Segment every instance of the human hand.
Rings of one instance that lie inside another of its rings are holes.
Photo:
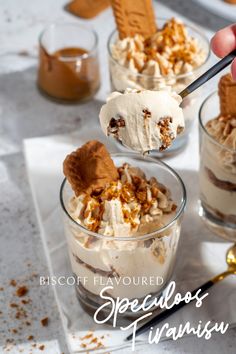
[[[234,25],[229,26],[218,31],[213,37],[211,41],[211,47],[213,51],[217,56],[221,58],[225,56],[235,49],[236,49],[236,24],[232,24]],[[233,78],[236,80],[236,59],[234,59],[231,66],[231,70]]]

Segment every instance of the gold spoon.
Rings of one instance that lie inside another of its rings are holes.
[[[226,260],[228,267],[228,269],[224,272],[214,277],[210,280],[196,289],[191,292],[192,296],[192,297],[201,289],[202,293],[209,289],[210,288],[215,284],[219,282],[225,278],[230,275],[236,275],[236,244],[235,244],[230,248],[229,248],[226,254]],[[163,311],[159,314],[146,323],[138,329],[137,330],[135,334],[136,337],[141,334],[147,331],[152,327],[158,324],[171,315],[183,307],[188,304],[187,303],[183,301],[176,305],[175,305],[170,309]],[[132,339],[133,337],[133,333],[126,338],[126,342]]]
[[[226,260],[228,267],[228,269],[224,272],[216,276],[212,279],[210,280],[214,283],[212,285],[222,280],[229,275],[233,275],[232,274],[236,275],[236,244],[234,244],[227,252],[226,256]]]

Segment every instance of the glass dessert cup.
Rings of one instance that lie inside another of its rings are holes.
[[[52,24],[45,29],[40,36],[39,41],[39,56],[38,79],[37,81],[40,91],[48,97],[58,101],[67,102],[77,102],[87,100],[93,97],[100,87],[100,81],[98,55],[98,38],[96,32],[84,26],[71,23],[65,23],[61,24]]]
[[[147,178],[156,177],[159,182],[170,188],[172,199],[177,204],[177,209],[171,213],[167,224],[160,229],[152,228],[152,233],[144,226],[141,232],[132,236],[107,236],[90,231],[79,224],[72,218],[68,209],[69,201],[75,195],[66,179],[62,183],[60,194],[61,203],[64,213],[64,223],[72,269],[76,279],[87,279],[76,284],[76,290],[78,299],[85,311],[92,315],[105,302],[100,296],[100,292],[106,285],[112,285],[113,289],[106,290],[113,299],[119,298],[138,299],[140,304],[147,294],[151,294],[151,299],[160,296],[172,277],[180,234],[181,223],[186,201],[186,193],[184,185],[179,176],[169,167],[160,161],[155,160],[149,157],[143,157],[138,154],[119,154],[111,155],[113,160],[117,167],[127,163],[134,167],[138,167],[146,174]],[[123,324],[140,316],[140,311],[136,313],[127,310],[118,320],[117,324]],[[107,317],[110,309],[105,308],[101,315]]]
[[[200,169],[199,173],[200,183],[200,201],[199,214],[209,229],[219,236],[231,241],[236,241],[236,162],[236,151],[230,149],[216,141],[207,131],[205,126],[208,121],[219,116],[219,110],[220,104],[218,94],[219,93],[215,92],[206,98],[201,107],[199,112],[200,146]]]
[[[171,87],[175,92],[179,93],[206,70],[208,60],[210,56],[210,48],[208,39],[201,31],[189,25],[185,25],[189,35],[197,40],[201,49],[203,49],[206,55],[205,60],[201,65],[186,73],[169,77],[158,77],[134,72],[122,65],[112,57],[112,47],[118,38],[118,33],[115,29],[111,34],[108,40],[108,48],[109,66],[111,91],[116,91],[123,92],[127,87],[137,89],[159,90],[164,84]],[[182,150],[188,141],[188,137],[192,127],[193,121],[199,108],[201,93],[201,88],[184,99],[181,106],[183,109],[185,120],[185,129],[174,141],[171,147],[163,151],[152,151],[152,155],[156,155],[159,157],[175,154]],[[168,19],[157,18],[157,23],[159,27],[162,27]],[[117,144],[125,151],[125,147],[122,147],[121,143],[117,140]]]

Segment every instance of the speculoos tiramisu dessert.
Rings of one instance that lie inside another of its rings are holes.
[[[200,179],[201,201],[206,210],[217,219],[225,224],[225,225],[236,229],[236,83],[233,82],[231,74],[226,74],[220,79],[218,92],[220,101],[220,112],[219,116],[209,120],[204,127],[209,136],[202,136]],[[233,235],[236,236],[236,230]]]
[[[110,74],[111,90],[123,93],[128,88],[139,90],[153,90],[157,91],[165,87],[171,88],[173,92],[179,93],[198,77],[202,74],[204,65],[208,59],[209,55],[209,43],[207,38],[197,29],[187,25],[177,18],[163,19],[156,19],[152,3],[150,0],[141,0],[137,2],[115,0],[111,1],[116,24],[116,30],[111,33],[108,43],[109,64]],[[181,105],[184,111],[186,129],[179,136],[172,149],[167,151],[173,151],[184,145],[187,141],[187,137],[198,106],[198,98],[200,98],[200,91],[198,90],[185,98]]]
[[[200,42],[189,34],[187,28],[181,20],[175,18],[171,18],[160,28],[156,28],[155,32],[147,37],[142,34],[138,33],[131,37],[118,38],[110,47],[111,52],[111,56],[113,60],[110,64],[112,86],[114,90],[122,91],[129,87],[139,89],[148,89],[156,90],[166,84],[172,86],[174,91],[179,92],[186,87],[188,81],[188,77],[178,80],[178,75],[184,75],[192,72],[203,64],[206,60],[207,55],[206,50],[202,47]],[[121,67],[126,68],[132,73],[138,75],[127,75],[127,71],[119,69]],[[156,78],[160,80],[150,80],[150,77]],[[119,63],[118,67],[115,63]]]
[[[80,300],[85,298],[86,304],[90,298],[92,304],[99,304],[101,300],[99,294],[109,279],[114,287],[106,292],[113,297],[142,298],[148,294],[156,294],[166,285],[172,274],[180,231],[180,216],[176,217],[179,207],[172,198],[171,193],[172,186],[166,186],[158,180],[158,176],[146,175],[144,170],[140,169],[137,160],[127,157],[128,163],[122,158],[114,155],[113,160],[105,147],[100,141],[89,141],[66,157],[63,166],[64,173],[67,179],[62,191],[64,207],[69,217],[65,224],[70,256],[73,272],[77,277],[86,278],[86,282],[79,284],[77,288]],[[148,158],[139,157],[144,165],[154,164],[154,174],[158,169],[158,164],[154,161],[148,163]],[[125,277],[131,279],[131,284],[128,286],[122,282]],[[155,279],[158,277],[163,278],[163,283],[158,285]],[[139,283],[142,276],[148,280],[143,284]],[[151,171],[147,169],[148,175]]]
[[[174,139],[183,131],[185,124],[182,110],[179,106],[182,100],[180,96],[175,93],[168,90],[152,91],[146,90],[126,89],[124,93],[114,92],[109,96],[106,103],[102,106],[99,117],[103,132],[108,136],[112,136],[119,140],[126,146],[133,150],[143,153],[153,150],[157,150],[162,151],[170,147]]]

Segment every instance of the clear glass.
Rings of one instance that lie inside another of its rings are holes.
[[[206,123],[220,114],[219,109],[220,105],[218,93],[216,92],[206,98],[201,107],[199,115],[200,135],[200,194],[200,206],[199,213],[206,224],[214,233],[224,238],[236,242],[236,151],[227,148],[219,143],[210,136],[205,128]]]
[[[109,65],[111,90],[123,92],[127,87],[141,89],[157,90],[164,79],[166,85],[171,86],[173,90],[179,93],[206,70],[207,64],[210,54],[209,42],[206,36],[196,28],[186,25],[187,30],[190,35],[197,40],[199,44],[206,54],[206,58],[203,64],[191,72],[184,74],[173,76],[168,78],[162,77],[161,78],[132,72],[131,70],[123,66],[112,57],[112,45],[118,40],[118,33],[115,29],[109,37],[108,42]],[[201,88],[200,88],[184,99],[182,106],[185,118],[186,127],[183,133],[182,133],[176,138],[171,147],[164,151],[160,152],[156,151],[151,153],[159,156],[163,156],[173,154],[180,151],[187,143],[189,134],[192,126],[193,120],[197,115],[197,112],[199,108],[201,93]],[[160,28],[166,23],[167,19],[157,19],[157,23]]]
[[[98,47],[98,38],[96,33],[91,29],[81,25],[65,23],[63,24],[53,24],[44,30],[39,39],[39,57],[38,80],[38,86],[42,92],[55,99],[65,101],[78,101],[88,99],[94,96],[100,85],[98,54],[97,45]]]
[[[134,237],[121,235],[120,237],[106,236],[89,231],[73,220],[68,211],[68,203],[74,194],[69,184],[65,179],[62,185],[60,197],[64,215],[64,222],[73,274],[77,277],[87,277],[87,282],[76,286],[78,299],[83,307],[90,315],[103,303],[99,293],[110,278],[113,288],[109,293],[113,298],[143,299],[146,295],[151,294],[152,298],[160,295],[172,277],[180,234],[181,222],[186,200],[186,193],[184,185],[179,176],[169,167],[160,161],[137,154],[118,154],[112,155],[113,161],[117,167],[122,166],[125,162],[142,169],[148,178],[155,177],[171,191],[172,198],[177,205],[177,209],[167,225],[148,234],[141,234]],[[141,314],[128,311],[122,316],[122,320]],[[143,278],[147,278],[147,283],[141,284]],[[104,309],[104,316],[108,313]],[[122,283],[126,278],[126,284]]]

